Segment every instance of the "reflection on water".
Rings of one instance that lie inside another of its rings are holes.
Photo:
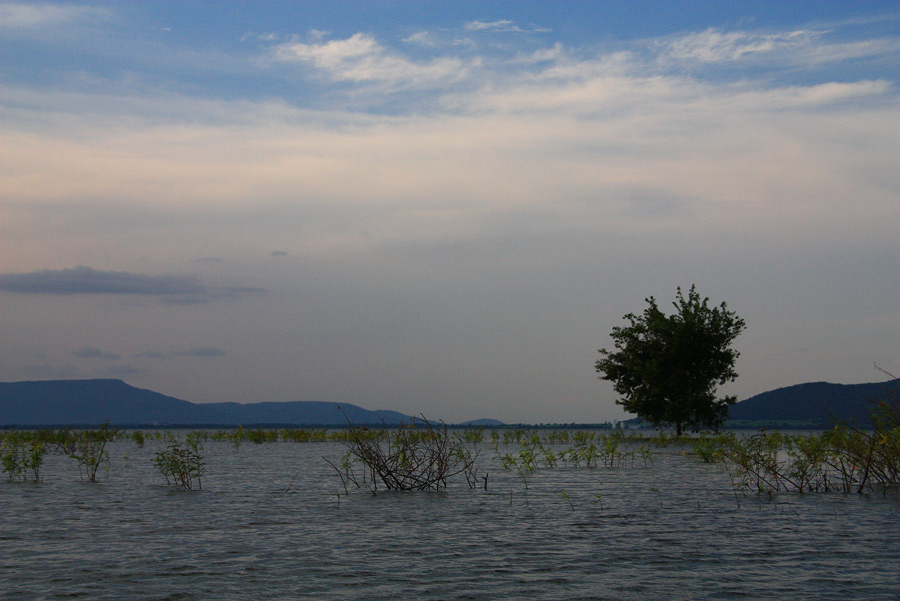
[[[62,456],[47,456],[43,483],[0,483],[0,596],[4,599],[562,599],[897,599],[900,586],[900,499],[897,494],[864,496],[831,494],[735,498],[727,476],[719,466],[691,462],[676,448],[658,450],[651,466],[540,470],[525,477],[501,469],[489,448],[482,448],[480,472],[489,471],[488,490],[469,490],[462,481],[445,492],[371,493],[355,489],[345,496],[339,478],[321,457],[340,459],[340,443],[206,444],[207,470],[201,491],[179,491],[167,486],[151,465],[155,445],[112,444],[109,477],[96,484],[79,482],[76,463]]]

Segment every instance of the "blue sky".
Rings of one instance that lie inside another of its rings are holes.
[[[748,322],[738,342],[740,379],[722,391],[741,397],[804,381],[863,382],[882,378],[872,363],[900,374],[900,11],[895,2],[421,2],[0,2],[0,380],[111,377],[195,402],[332,400],[456,421],[489,416],[509,422],[591,422],[623,417],[610,383],[598,381],[592,365],[625,313],[641,311],[648,295],[664,304],[693,283],[716,304],[724,301]]]

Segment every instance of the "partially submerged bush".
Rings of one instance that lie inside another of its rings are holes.
[[[27,481],[29,472],[35,482],[40,481],[40,471],[47,449],[43,442],[18,440],[10,437],[0,442],[0,462],[3,468],[3,472],[7,474],[10,481]]]
[[[348,482],[362,488],[368,488],[374,493],[380,484],[389,490],[438,490],[446,488],[449,480],[455,476],[463,474],[472,489],[476,484],[476,473],[475,462],[477,451],[473,453],[464,441],[458,436],[450,435],[445,425],[438,426],[423,417],[408,424],[401,424],[392,433],[384,426],[377,429],[368,429],[348,424],[346,431],[347,451],[339,468],[329,461],[339,474],[346,488]]]
[[[586,467],[591,468],[600,466],[610,468],[634,465],[636,456],[640,455],[645,465],[653,462],[651,447],[643,443],[638,446],[636,439],[628,439],[620,430],[605,435],[587,431],[577,431],[571,434],[567,431],[556,431],[550,430],[542,435],[536,432],[526,436],[521,430],[511,437],[503,437],[509,447],[514,443],[518,444],[518,451],[501,453],[497,439],[492,444],[502,466],[506,469],[522,472],[532,472],[540,468],[573,467]]]
[[[167,446],[165,450],[155,453],[154,464],[158,471],[165,477],[167,484],[176,486],[188,490],[193,489],[195,484],[198,489],[202,488],[201,478],[205,471],[205,466],[201,438],[195,433],[191,433],[186,436],[184,443],[171,434],[167,434]]]
[[[820,434],[790,436],[782,433],[761,431],[753,436],[724,438],[721,452],[736,490],[746,489],[756,493],[799,492],[826,492],[833,491],[862,493],[866,491],[881,490],[900,485],[900,425],[891,429],[869,432],[838,427]]]
[[[107,443],[117,438],[120,434],[118,430],[109,428],[109,424],[105,423],[99,430],[88,430],[75,434],[68,455],[77,462],[81,477],[95,483],[100,466],[105,466],[108,472],[109,466],[109,457],[106,448]]]

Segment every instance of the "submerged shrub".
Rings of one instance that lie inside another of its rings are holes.
[[[477,471],[474,464],[478,453],[471,450],[459,436],[451,435],[445,425],[437,426],[423,417],[408,424],[401,424],[392,433],[385,427],[373,429],[362,428],[349,424],[345,431],[347,448],[340,467],[328,461],[340,476],[346,488],[348,482],[367,488],[374,493],[380,484],[389,490],[439,490],[447,487],[448,481],[455,476],[463,473],[471,489],[475,487]]]
[[[696,460],[705,463],[717,463],[725,460],[725,449],[730,440],[734,436],[731,434],[720,433],[713,436],[702,434],[694,438],[690,439],[690,445]]]
[[[184,443],[173,435],[167,434],[167,440],[168,444],[165,450],[156,452],[153,463],[157,470],[165,477],[167,484],[188,490],[193,489],[195,484],[198,489],[202,488],[201,478],[205,471],[205,467],[201,438],[195,433],[191,433],[186,436]]]
[[[40,470],[47,450],[44,443],[37,441],[24,442],[11,437],[0,442],[0,462],[3,468],[3,472],[7,474],[10,481],[26,481],[30,472],[34,481],[40,481]]]
[[[504,469],[514,470],[524,473],[530,473],[540,468],[575,467],[586,467],[591,468],[600,466],[611,468],[634,464],[635,457],[639,454],[645,465],[653,463],[652,451],[648,445],[640,445],[636,451],[632,441],[627,439],[621,432],[602,434],[585,431],[577,431],[570,435],[567,431],[551,431],[542,436],[535,433],[530,436],[517,436],[518,444],[518,451],[501,453],[498,444],[492,445]]]
[[[844,426],[837,426],[818,435],[801,435],[791,436],[776,432],[761,431],[749,437],[731,437],[725,440],[721,451],[724,456],[736,490],[747,489],[757,493],[798,492],[821,492],[836,491],[861,493],[867,491],[882,490],[900,485],[900,412],[890,405],[881,407],[882,415],[875,415],[873,431],[865,431]]]
[[[96,431],[88,430],[75,434],[70,451],[68,455],[77,462],[81,477],[96,483],[97,473],[101,465],[105,465],[108,473],[109,467],[109,457],[106,448],[107,443],[115,439],[119,434],[118,430],[110,429],[108,422]]]

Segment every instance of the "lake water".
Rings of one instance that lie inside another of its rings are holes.
[[[693,462],[676,447],[657,449],[651,466],[638,459],[633,467],[544,469],[526,477],[502,469],[488,445],[481,445],[480,471],[489,473],[487,490],[470,490],[463,479],[441,492],[344,492],[339,479],[322,457],[338,460],[344,451],[341,443],[205,443],[207,470],[202,490],[183,491],[168,487],[151,463],[158,441],[141,448],[125,440],[111,445],[110,473],[97,484],[81,482],[75,462],[64,456],[47,456],[42,483],[0,483],[0,599],[38,599],[318,599],[560,599],[646,600],[651,599],[900,599],[900,499],[899,495],[781,494],[773,498],[750,496],[737,499],[721,466]]]

